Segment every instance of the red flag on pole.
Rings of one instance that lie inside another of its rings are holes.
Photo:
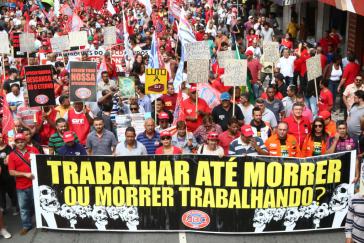
[[[10,112],[9,106],[4,95],[1,95],[0,98],[0,103],[2,103],[2,108],[0,111],[0,115],[2,112],[2,134],[6,136],[7,136],[8,132],[13,129],[14,125],[14,123],[11,111]]]

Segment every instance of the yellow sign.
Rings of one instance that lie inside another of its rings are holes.
[[[165,69],[160,69],[148,68],[150,69],[146,69],[146,73],[145,92],[147,94],[166,94],[167,92],[167,70]]]

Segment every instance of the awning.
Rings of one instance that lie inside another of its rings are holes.
[[[321,0],[319,1],[333,6],[339,9],[344,11],[348,11],[364,16],[364,5],[363,0]]]
[[[273,0],[271,1],[277,4],[282,6],[286,6],[290,5],[303,3],[306,2],[313,1],[311,0]]]

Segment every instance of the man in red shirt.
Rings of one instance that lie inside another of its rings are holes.
[[[16,182],[16,186],[21,218],[22,224],[22,230],[20,231],[20,235],[25,235],[33,227],[32,222],[32,217],[34,213],[34,206],[32,184],[32,179],[34,178],[31,172],[30,157],[31,154],[39,154],[39,151],[34,147],[30,147],[26,145],[25,137],[23,133],[19,133],[15,135],[15,150],[9,154],[8,160],[8,164],[9,174],[15,177]]]
[[[251,74],[252,79],[251,82],[255,97],[258,98],[260,97],[260,91],[262,91],[262,83],[260,80],[260,73],[262,66],[258,59],[253,58],[254,53],[250,50],[246,50],[245,54],[247,57],[247,61],[248,61],[247,65],[249,70]]]
[[[351,54],[349,56],[348,54],[348,59],[349,63],[345,66],[343,73],[342,78],[339,85],[337,89],[337,92],[340,93],[342,87],[346,88],[348,85],[354,83],[356,76],[359,74],[360,70],[360,65],[355,62],[355,55]]]
[[[295,103],[294,105],[293,103],[292,114],[288,117],[283,120],[288,124],[288,133],[295,136],[296,139],[300,146],[301,147],[303,143],[306,136],[310,133],[311,125],[311,124],[308,118],[302,116],[304,104],[299,103]]]
[[[328,30],[326,31],[325,32],[325,36],[322,38],[320,40],[318,44],[322,47],[322,50],[324,54],[328,53],[328,48],[330,45],[334,45],[335,44],[333,39],[330,36],[330,31]]]
[[[326,79],[322,79],[320,83],[321,92],[320,90],[320,92],[318,106],[319,112],[323,111],[327,111],[331,112],[331,111],[333,107],[334,100],[333,99],[333,95],[329,89],[328,88],[328,80]]]
[[[194,86],[190,88],[189,93],[189,98],[183,101],[181,105],[182,110],[185,115],[187,128],[189,132],[193,132],[202,124],[202,120],[203,116],[204,116],[211,113],[211,110],[207,104],[205,100],[198,98],[197,90],[198,89]],[[196,106],[196,101],[197,103],[197,109]]]
[[[70,108],[68,111],[65,119],[68,121],[69,130],[75,132],[79,139],[80,144],[85,145],[86,145],[86,143],[87,137],[90,131],[90,126],[93,122],[93,116],[92,112],[87,109],[83,102],[74,102],[73,108]]]
[[[43,106],[41,111],[36,112],[36,133],[38,133],[40,137],[40,144],[43,145],[47,145],[49,140],[49,138],[56,130],[56,120],[58,117],[58,111],[53,108],[55,107],[51,106]]]
[[[224,154],[227,155],[228,155],[229,149],[229,147],[232,141],[239,137],[240,137],[240,128],[238,120],[235,118],[231,118],[228,123],[228,130],[227,130],[219,135],[218,140],[219,138],[219,144],[224,150]]]
[[[177,98],[178,95],[174,92],[174,88],[173,83],[168,83],[168,85],[167,94],[164,94],[161,98],[164,102],[164,108],[168,110],[173,113],[175,111],[175,107]]]

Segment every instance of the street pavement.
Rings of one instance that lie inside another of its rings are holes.
[[[30,231],[26,236],[20,236],[19,232],[21,228],[21,224],[19,216],[13,216],[7,213],[5,220],[8,231],[12,233],[13,237],[9,240],[5,240],[0,235],[0,242],[19,243],[100,243],[125,243],[200,243],[268,243],[272,242],[287,243],[343,243],[345,239],[343,230],[310,232],[270,234],[248,235],[221,235],[201,233],[141,233],[130,233],[110,232],[106,233],[94,232],[76,232],[54,231],[37,229]]]

